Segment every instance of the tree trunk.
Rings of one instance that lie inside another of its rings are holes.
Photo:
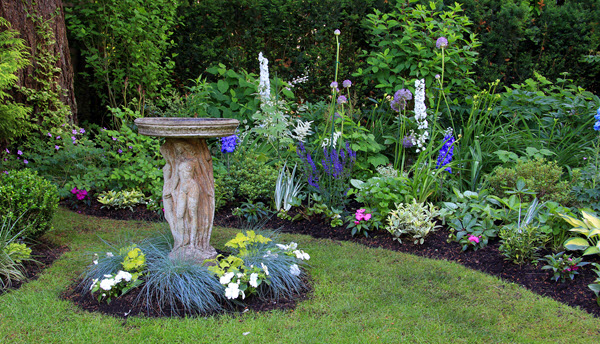
[[[38,52],[38,45],[40,38],[36,32],[35,23],[29,15],[36,13],[40,15],[44,21],[48,21],[51,30],[52,30],[55,42],[50,47],[50,53],[59,58],[55,67],[60,68],[60,72],[56,74],[57,82],[64,92],[61,96],[60,100],[71,108],[71,118],[66,119],[72,123],[77,123],[77,106],[73,86],[73,71],[67,38],[63,5],[62,0],[0,0],[0,15],[10,22],[13,29],[20,32],[20,38],[24,39],[27,46],[31,48],[31,65],[17,73],[19,80],[17,85],[34,89],[40,89],[33,77],[35,66],[35,57]],[[24,96],[15,93],[14,98],[20,102],[24,102]]]

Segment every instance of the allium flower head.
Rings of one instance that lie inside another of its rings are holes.
[[[340,95],[337,100],[337,103],[340,104],[344,104],[348,102],[346,97],[344,95]]]
[[[344,88],[348,88],[351,87],[352,83],[350,80],[344,80],[342,83],[342,84]]]
[[[408,135],[404,137],[402,141],[402,144],[404,148],[410,148],[414,146],[416,141],[414,136],[412,135]]]
[[[337,29],[334,31],[334,35],[339,36],[341,33],[339,29]]]
[[[405,109],[407,101],[412,100],[412,93],[407,89],[399,89],[401,90],[396,91],[394,95],[394,97],[390,104],[390,105],[393,110],[398,112]]]
[[[331,82],[330,87],[333,89],[337,89],[338,87],[338,83],[336,81],[332,81],[334,82]]]
[[[438,49],[447,47],[448,45],[448,41],[445,37],[441,36],[443,37],[439,37],[436,41],[436,46]]]

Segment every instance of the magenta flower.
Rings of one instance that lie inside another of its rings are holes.
[[[367,221],[370,220],[372,215],[370,214],[365,214],[363,218],[366,222]]]
[[[71,190],[71,193],[76,194],[78,191],[78,189],[74,188]]]
[[[7,149],[5,149],[6,153],[10,153],[11,152]]]
[[[25,163],[23,164],[28,164],[28,160],[26,159],[25,158],[23,162]]]
[[[113,141],[117,141],[117,138],[116,137],[112,137],[112,139]]]
[[[470,241],[476,244],[480,242],[480,237],[474,236],[475,235],[470,235],[468,239],[468,241]]]
[[[72,131],[73,136],[74,135],[78,134],[77,133],[77,132],[74,128]]]
[[[358,225],[360,222],[361,221],[354,221],[354,224]]]
[[[86,133],[85,132],[85,131],[82,127],[79,132],[82,134]]]
[[[52,137],[52,134],[51,133],[47,133],[48,136],[51,137]]]
[[[18,150],[17,153],[18,155],[22,155],[24,153],[22,151]]]
[[[55,145],[55,149],[58,150],[61,148],[57,145]]]

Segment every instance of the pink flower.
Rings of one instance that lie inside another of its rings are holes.
[[[364,219],[364,215],[362,213],[358,213],[358,211],[355,215],[356,220],[360,221]]]
[[[75,188],[73,188],[71,191],[71,193],[75,194],[79,191]]]
[[[356,210],[356,213],[361,213],[361,214],[365,212],[367,210],[365,209],[360,209]]]
[[[468,239],[468,241],[470,241],[474,243],[479,243],[480,239],[479,241],[479,237],[472,235],[470,235]]]
[[[371,216],[371,214],[367,214],[365,215],[364,216],[364,220],[366,221],[370,220]]]
[[[354,221],[354,224],[358,225],[360,222],[361,221]]]

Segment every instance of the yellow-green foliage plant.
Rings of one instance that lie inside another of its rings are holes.
[[[112,190],[103,192],[99,195],[97,199],[99,203],[103,204],[102,208],[107,207],[111,208],[120,209],[129,208],[132,212],[134,206],[139,205],[144,205],[148,203],[147,199],[141,191],[137,190],[127,190],[115,191]]]
[[[586,237],[576,237],[566,240],[564,244],[565,248],[569,250],[584,250],[583,255],[600,254],[600,219],[592,213],[582,210],[583,221],[564,214],[559,214],[564,220],[574,227],[570,231],[582,234]]]

